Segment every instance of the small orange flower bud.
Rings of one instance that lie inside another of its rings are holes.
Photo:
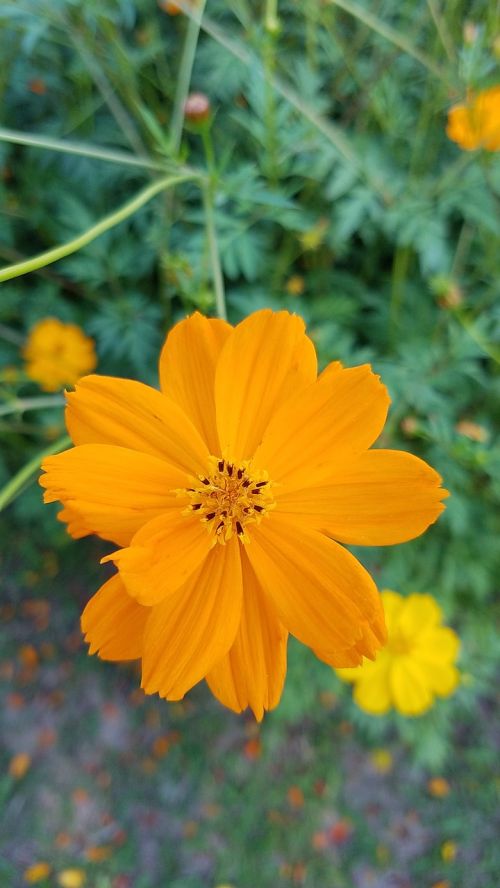
[[[31,764],[31,757],[26,753],[19,753],[12,758],[9,765],[9,774],[16,779],[21,779],[27,772]]]
[[[450,793],[450,786],[448,782],[445,778],[441,777],[436,777],[429,780],[428,784],[428,788],[429,794],[436,798],[442,798],[446,796]]]
[[[473,45],[476,41],[479,34],[479,30],[478,25],[471,21],[465,21],[463,27],[463,41],[465,45],[469,46]]]
[[[211,107],[210,102],[207,96],[200,92],[190,93],[185,102],[184,107],[185,118],[192,123],[202,123],[209,119],[211,112]]]
[[[464,419],[457,424],[455,428],[458,433],[478,443],[484,443],[488,440],[489,436],[488,430],[484,427],[471,421]]]

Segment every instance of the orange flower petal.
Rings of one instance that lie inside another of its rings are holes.
[[[252,526],[252,540],[248,548],[248,555],[262,588],[272,601],[283,625],[303,643],[321,652],[321,657],[334,665],[339,663],[339,657],[352,650],[351,661],[341,663],[345,666],[360,663],[361,654],[373,658],[375,651],[385,640],[386,634],[382,607],[379,594],[369,574],[352,555],[336,543],[318,532],[296,527],[294,523],[274,513],[267,520],[264,528]],[[365,632],[367,623],[371,632]]]
[[[233,643],[241,617],[242,591],[239,544],[236,539],[226,545],[214,547],[201,567],[183,587],[160,604],[153,608],[147,624],[144,643],[142,686],[146,693],[157,693],[170,700],[180,700],[189,689],[206,676],[215,663],[225,655]]]
[[[44,459],[42,469],[47,473],[42,475],[39,482],[46,490],[44,497],[45,502],[61,501],[68,510],[72,521],[78,520],[77,527],[81,530],[87,527],[89,531],[121,545],[127,545],[136,531],[144,524],[173,505],[178,506],[178,500],[172,490],[186,485],[186,474],[155,457],[124,448],[110,445],[87,444]]]
[[[239,713],[248,707],[252,709],[257,720],[261,720],[265,711],[274,708],[278,703],[282,692],[286,671],[287,632],[279,621],[261,589],[244,549],[242,549],[243,607],[240,625],[233,645],[229,652],[207,675],[207,682],[212,692],[222,704]]]
[[[357,456],[348,466],[344,466],[327,484],[283,493],[278,500],[278,511],[306,520],[341,542],[359,545],[387,545],[404,542],[420,535],[435,521],[444,508],[440,500],[448,494],[440,486],[441,478],[430,466],[416,457],[403,451],[369,450]]]
[[[216,364],[223,345],[232,330],[231,326],[222,320],[206,318],[197,312],[191,316],[180,322],[170,331],[160,356],[159,371],[162,391],[176,402],[192,422],[206,443],[211,453],[215,455],[220,455],[215,414],[214,385]]]
[[[215,381],[215,396],[217,412],[217,423],[222,455],[233,461],[239,461],[252,456],[277,408],[305,386],[315,380],[317,371],[316,355],[312,342],[305,334],[305,323],[298,317],[285,312],[262,310],[248,317],[237,326],[228,338],[219,358]]]
[[[69,434],[76,445],[95,443],[118,445],[157,456],[176,466],[194,474],[205,471],[209,451],[194,426],[176,402],[149,386],[131,380],[92,375],[82,378],[76,386],[75,392],[67,394],[66,422]]]
[[[102,559],[103,563],[110,561],[115,562],[128,593],[141,604],[148,606],[156,605],[181,587],[206,557],[211,545],[211,540],[206,528],[199,519],[182,516],[180,509],[172,509],[155,518],[143,526],[132,539],[130,547],[121,549]]]
[[[69,508],[63,508],[57,515],[58,520],[66,524],[66,531],[75,539],[79,539],[92,534],[93,532],[82,520],[80,516]]]
[[[367,364],[353,369],[340,369],[336,366],[321,375],[317,382],[302,390],[279,409],[269,424],[262,443],[255,455],[254,463],[268,471],[272,480],[299,489],[324,483],[330,479],[333,470],[342,462],[347,462],[373,444],[383,428],[389,404],[388,392]]]
[[[89,654],[98,653],[103,660],[131,660],[141,658],[143,650],[143,636],[150,609],[141,606],[128,595],[119,575],[115,575],[105,583],[89,601],[81,616],[81,625],[86,641],[89,645]]]

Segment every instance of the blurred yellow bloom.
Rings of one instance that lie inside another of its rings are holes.
[[[435,696],[445,697],[452,694],[459,682],[459,674],[454,664],[458,655],[459,639],[453,630],[442,626],[442,613],[435,599],[431,595],[413,594],[406,598],[393,591],[385,590],[382,595],[388,633],[388,642],[386,647],[379,651],[374,662],[365,660],[360,667],[336,670],[339,677],[355,684],[354,699],[360,708],[373,715],[386,714],[392,707],[405,716],[419,716],[432,706]]]
[[[441,856],[443,861],[448,862],[452,862],[456,857],[457,850],[457,846],[455,842],[448,840],[441,845]]]
[[[9,764],[9,774],[16,779],[21,779],[27,772],[31,764],[31,757],[26,753],[21,753],[14,755]]]
[[[26,869],[23,874],[24,881],[29,884],[35,884],[47,878],[51,870],[50,866],[45,862],[39,862],[34,864],[33,864]]]
[[[371,754],[370,759],[374,770],[381,774],[389,773],[392,769],[393,763],[393,758],[389,750],[382,748],[376,748]]]
[[[26,375],[45,391],[57,391],[66,385],[74,385],[81,376],[90,372],[96,367],[97,361],[93,340],[85,335],[77,325],[63,323],[55,318],[45,318],[33,326],[23,351],[23,357],[26,362]]]
[[[57,878],[57,884],[62,888],[82,888],[86,881],[86,874],[82,869],[74,868],[68,868],[60,872]]]
[[[500,151],[500,84],[482,91],[475,94],[470,94],[466,102],[457,104],[450,109],[448,116],[447,134],[450,139],[455,142],[464,150],[474,150],[480,148],[490,151]]]

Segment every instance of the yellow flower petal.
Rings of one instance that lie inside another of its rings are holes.
[[[262,443],[255,456],[254,463],[266,469],[273,480],[287,485],[288,489],[302,489],[328,482],[334,469],[370,447],[379,435],[384,425],[389,404],[388,392],[367,364],[353,369],[340,369],[335,366],[331,372],[323,373],[317,382],[300,391],[278,410],[269,424]]]
[[[245,319],[231,333],[221,353],[216,371],[215,390],[218,429],[222,455],[236,462],[251,457],[273,415],[278,407],[316,378],[317,366],[315,351],[312,343],[306,335],[304,322],[298,317],[285,312],[262,310]]]
[[[389,663],[387,659],[383,659],[377,668],[369,670],[363,666],[364,675],[356,684],[353,697],[358,706],[366,712],[375,715],[382,715],[388,712],[391,707],[391,696],[388,677],[389,669]],[[377,662],[374,664],[366,664],[366,666],[378,666]]]
[[[192,422],[206,443],[211,453],[218,456],[220,452],[215,414],[214,384],[216,364],[223,345],[233,328],[222,320],[205,318],[200,313],[196,313],[180,322],[170,331],[160,357],[159,370],[162,391],[176,402]]]
[[[415,660],[408,656],[401,656],[394,659],[391,665],[389,681],[394,706],[402,715],[411,716],[421,715],[431,707],[433,700],[432,693],[425,679],[425,675]]]
[[[313,526],[324,531],[341,542],[358,545],[388,545],[407,541],[423,533],[429,525],[435,521],[444,508],[440,501],[447,493],[440,488],[441,477],[424,462],[409,453],[385,450],[369,450],[357,456],[347,467],[333,467],[331,481],[319,487],[310,486],[301,490],[284,491],[278,498],[278,511],[304,518]]]
[[[257,720],[261,720],[265,711],[274,708],[280,700],[286,672],[287,632],[279,621],[260,587],[244,550],[242,554],[243,606],[240,625],[233,645],[228,653],[207,675],[207,681],[212,692],[224,705],[239,713],[248,707],[252,709]]]
[[[239,544],[236,539],[227,545],[214,547],[201,567],[181,589],[152,609],[145,631],[142,679],[142,686],[146,693],[157,693],[170,700],[180,700],[189,689],[206,676],[215,663],[225,655],[233,643],[241,617],[242,589]]]
[[[140,605],[128,595],[119,575],[115,575],[104,584],[90,600],[84,610],[81,619],[81,625],[85,640],[90,645],[89,654],[98,653],[103,660],[131,660],[141,658],[143,650],[143,638],[146,622],[151,610]]]
[[[419,634],[425,630],[438,625],[442,620],[442,612],[436,600],[430,595],[417,594],[415,593],[410,595],[405,599],[398,618],[398,628],[401,633],[407,637],[414,639],[418,638]]]
[[[172,506],[178,507],[178,500],[172,490],[186,486],[186,474],[154,456],[111,445],[89,444],[80,446],[45,459],[41,465],[46,474],[41,476],[39,484],[46,489],[44,497],[45,502],[61,501],[70,511],[70,515],[95,534],[122,545],[127,545],[135,532],[145,523]]]
[[[189,578],[208,554],[211,545],[211,541],[205,525],[196,518],[182,516],[179,510],[171,509],[145,524],[134,536],[129,547],[121,549],[102,559],[103,563],[111,561],[118,567],[120,575],[128,593],[141,604],[147,606],[155,605],[179,589]]]
[[[424,629],[419,631],[414,648],[415,652],[420,656],[425,656],[426,660],[436,663],[454,663],[458,656],[460,645],[460,641],[456,633],[450,627],[436,626],[429,623]]]
[[[82,378],[73,393],[67,393],[66,424],[74,444],[106,444],[117,445],[156,456],[192,474],[205,471],[208,455],[208,449],[190,420],[176,402],[149,386],[130,380],[95,375]]]
[[[264,527],[252,528],[252,542],[247,548],[249,558],[262,587],[273,603],[283,625],[301,641],[321,653],[322,658],[339,666],[338,657],[361,643],[363,651],[356,650],[350,662],[342,662],[343,666],[356,665],[362,653],[371,658],[385,640],[385,627],[380,597],[371,577],[352,555],[336,543],[317,532],[298,527],[281,516],[272,513]],[[375,634],[372,641],[366,636],[364,626],[366,622]]]

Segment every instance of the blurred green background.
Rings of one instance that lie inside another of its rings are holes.
[[[0,886],[10,888],[32,883],[70,888],[266,888],[297,885],[319,888],[496,888],[500,861],[495,835],[498,733],[495,709],[499,655],[494,594],[500,572],[499,518],[500,308],[498,289],[500,242],[500,165],[498,152],[465,152],[445,137],[447,110],[468,92],[499,83],[500,23],[498,3],[431,0],[309,0],[184,2],[188,14],[152,0],[0,0],[0,264],[19,262],[76,237],[163,175],[201,171],[205,177],[162,192],[128,219],[62,261],[0,285],[0,482],[6,502],[9,479],[65,432],[59,404],[31,410],[26,403],[43,395],[23,368],[22,345],[34,323],[49,316],[76,323],[96,342],[100,372],[156,383],[158,350],[170,325],[194,309],[214,315],[219,262],[232,323],[263,305],[301,313],[323,364],[336,358],[350,366],[369,361],[389,388],[393,404],[382,444],[420,454],[440,471],[451,494],[444,517],[422,539],[399,547],[356,551],[381,588],[434,594],[461,639],[461,687],[422,718],[370,717],[353,706],[350,689],[308,651],[292,643],[284,700],[261,724],[222,709],[200,685],[180,705],[142,696],[136,671],[88,658],[79,632],[79,613],[100,582],[97,565],[105,544],[71,541],[34,483],[14,485],[22,491],[0,516],[2,585],[0,661],[2,745]],[[212,110],[206,126],[184,120],[184,101],[191,91],[205,92]]]

